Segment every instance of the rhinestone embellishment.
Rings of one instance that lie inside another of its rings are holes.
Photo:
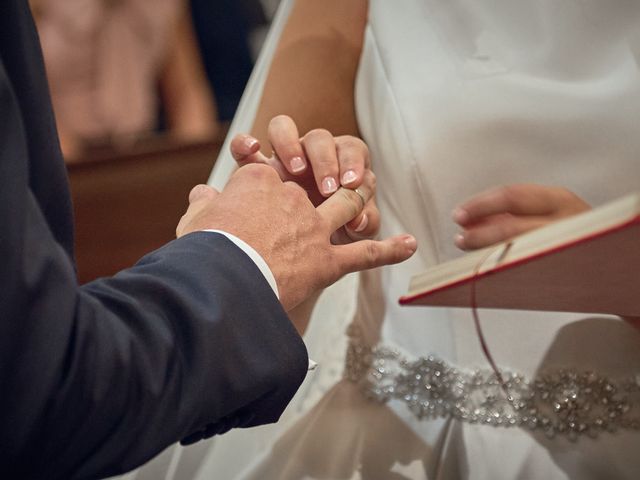
[[[509,395],[505,394],[494,373],[488,370],[465,371],[459,370],[432,356],[408,360],[392,349],[380,346],[373,348],[361,344],[352,338],[348,349],[344,376],[349,380],[358,383],[368,397],[380,402],[401,400],[418,419],[452,417],[463,422],[501,427],[517,427],[541,431],[549,438],[563,436],[575,442],[580,437],[596,438],[603,432],[613,433],[619,430],[640,430],[640,373],[631,378],[613,380],[590,371],[560,370],[542,373],[530,381],[518,373],[502,372]]]

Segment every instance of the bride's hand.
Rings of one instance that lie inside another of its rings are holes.
[[[549,223],[590,209],[589,205],[575,194],[564,188],[544,186],[535,184],[516,184],[496,188],[482,192],[456,207],[453,213],[453,220],[462,227],[462,231],[455,236],[455,245],[464,250],[471,250],[488,246],[508,239],[525,232],[545,225]]]
[[[336,232],[334,243],[347,243],[351,241],[374,237],[378,232],[380,224],[380,215],[375,202],[375,176],[370,168],[369,153],[366,144],[360,139],[350,136],[334,136],[326,130],[318,129],[312,130],[300,138],[296,125],[290,117],[281,115],[272,119],[268,129],[269,141],[273,149],[271,157],[260,152],[260,142],[250,135],[242,134],[236,135],[231,142],[231,153],[240,166],[250,163],[262,163],[272,166],[278,173],[283,181],[292,181],[304,188],[313,204],[317,206],[338,190],[340,186],[351,189],[356,189],[366,184],[368,191],[367,200],[362,211],[340,231]]]

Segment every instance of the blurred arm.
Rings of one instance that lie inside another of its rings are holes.
[[[170,132],[182,138],[191,139],[207,138],[217,134],[219,128],[214,96],[207,82],[188,10],[184,8],[175,26],[172,38],[168,43],[170,49],[160,79],[160,89]]]

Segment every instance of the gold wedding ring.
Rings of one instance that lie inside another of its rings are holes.
[[[366,203],[366,200],[365,195],[361,192],[359,188],[355,188],[357,189],[353,189],[353,190],[359,197],[362,203],[361,207],[363,210]]]

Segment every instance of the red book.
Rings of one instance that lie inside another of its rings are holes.
[[[458,307],[470,307],[472,302],[472,283],[475,283],[475,302],[478,308],[487,308],[615,314],[622,316],[640,316],[640,193],[628,196],[587,212],[561,220],[494,246],[467,254],[459,258],[436,266],[412,277],[408,293],[399,299],[401,304]]]

